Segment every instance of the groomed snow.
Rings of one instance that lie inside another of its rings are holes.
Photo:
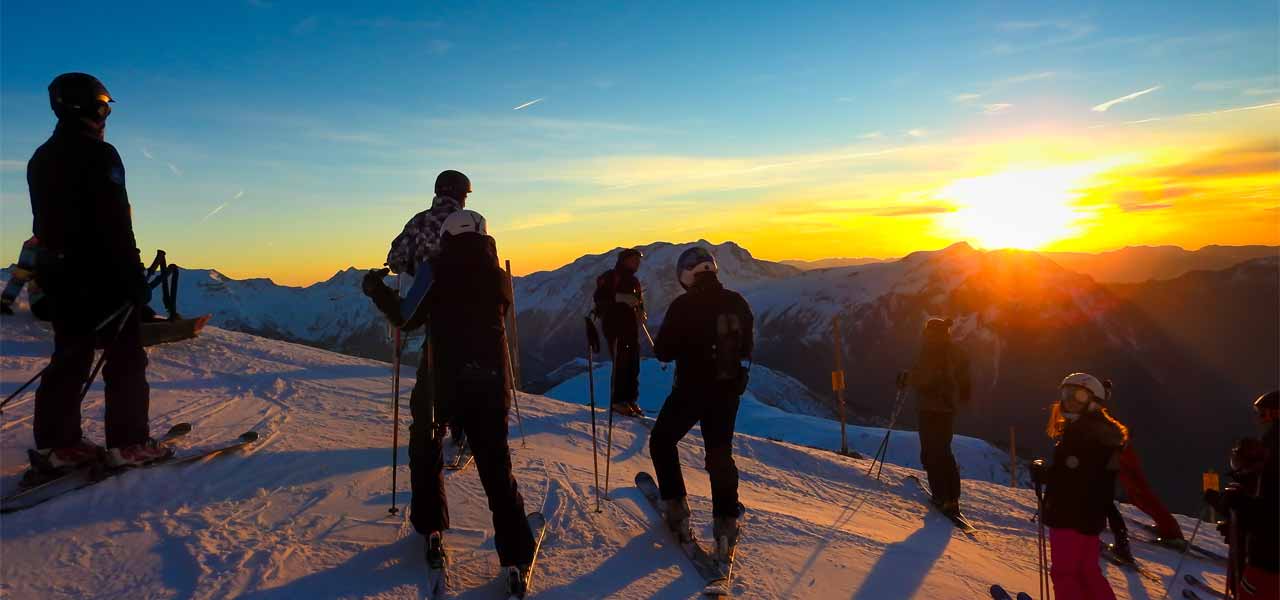
[[[152,427],[157,432],[180,420],[195,423],[187,445],[211,444],[256,428],[263,440],[249,451],[183,467],[164,467],[127,474],[24,512],[0,516],[0,595],[9,598],[421,598],[425,590],[421,542],[403,515],[389,516],[391,414],[388,365],[210,327],[198,340],[151,349]],[[1033,493],[975,480],[964,482],[968,514],[982,532],[967,538],[929,509],[905,476],[918,472],[890,463],[881,483],[863,475],[867,462],[760,437],[764,435],[830,446],[829,429],[820,430],[818,420],[773,412],[748,398],[740,420],[746,432],[734,442],[748,515],[735,592],[744,598],[986,598],[990,583],[1034,593],[1037,585]],[[582,405],[534,395],[520,395],[526,438],[513,441],[513,462],[529,509],[545,511],[550,526],[534,585],[539,598],[695,598],[702,587],[691,566],[652,524],[655,516],[630,482],[636,471],[651,470],[642,423],[616,422],[611,500],[594,513],[589,412]],[[499,586],[486,505],[474,469],[447,477],[455,529],[448,534],[460,591],[457,598],[497,598]],[[4,321],[0,336],[0,390],[6,394],[44,365],[50,345],[44,328],[20,318]],[[6,407],[0,431],[0,483],[6,493],[16,484],[30,440],[30,392]],[[700,534],[709,534],[709,495],[697,433],[680,446]],[[1163,587],[1105,563],[1103,568],[1121,598],[1160,598]],[[1137,545],[1138,558],[1167,582],[1178,556],[1167,550]],[[85,402],[85,432],[101,442],[102,391],[99,383]],[[1221,567],[1189,558],[1183,572],[1205,575],[1215,586],[1222,582]],[[409,494],[403,427],[399,477],[401,506]],[[647,371],[645,405],[654,409],[662,385]],[[1206,526],[1200,542],[1223,550]]]

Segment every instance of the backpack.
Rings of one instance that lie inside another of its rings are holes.
[[[715,340],[712,345],[712,356],[715,367],[715,380],[719,382],[735,382],[739,395],[745,391],[749,375],[749,369],[742,366],[741,361],[745,356],[744,332],[741,319],[738,314],[730,312],[717,315],[716,320]]]

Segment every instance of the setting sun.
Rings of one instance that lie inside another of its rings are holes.
[[[1054,241],[1080,234],[1084,220],[1091,216],[1091,211],[1077,206],[1075,202],[1091,177],[1107,166],[1094,163],[1027,170],[1007,171],[995,174],[957,180],[941,190],[938,197],[956,204],[956,210],[941,219],[943,227],[959,237],[969,239],[984,247],[997,248],[1039,249]]]

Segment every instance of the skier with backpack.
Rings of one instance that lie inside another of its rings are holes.
[[[918,422],[922,464],[927,474],[933,504],[947,516],[963,518],[959,505],[961,491],[960,474],[951,448],[956,411],[970,403],[971,391],[969,363],[967,356],[953,341],[951,335],[952,319],[930,318],[926,324],[917,361],[910,373],[909,380],[916,392],[918,407]]]
[[[1127,429],[1110,416],[1105,407],[1110,398],[1110,385],[1089,374],[1073,372],[1060,383],[1058,402],[1054,404],[1047,431],[1050,437],[1057,440],[1051,463],[1038,458],[1031,464],[1031,474],[1038,491],[1043,489],[1043,509],[1039,517],[1049,531],[1051,574],[1054,592],[1060,600],[1114,600],[1114,593],[1099,567],[1101,545],[1099,536],[1105,526],[1108,514],[1114,507],[1114,497],[1120,454],[1127,441]]]
[[[594,313],[601,323],[612,360],[611,409],[619,414],[637,417],[643,416],[643,410],[638,406],[640,357],[640,328],[646,315],[644,306],[642,286],[636,275],[643,257],[642,252],[637,249],[626,249],[619,253],[614,267],[597,277],[595,290],[593,294]]]
[[[711,479],[713,524],[717,553],[722,560],[731,556],[739,534],[738,521],[744,511],[738,497],[738,471],[731,451],[740,398],[746,389],[753,346],[753,314],[746,300],[739,293],[726,289],[717,278],[718,266],[710,251],[697,246],[683,252],[677,261],[677,279],[686,292],[671,302],[654,345],[658,360],[676,362],[674,385],[660,412],[650,436],[650,450],[668,525],[681,540],[693,540],[688,500],[676,444],[699,422],[706,452],[705,467]]]
[[[1261,439],[1247,438],[1240,440],[1233,449],[1230,462],[1232,482],[1223,491],[1208,490],[1204,498],[1225,519],[1218,525],[1230,546],[1228,574],[1228,587],[1239,600],[1259,600],[1280,598],[1280,511],[1276,511],[1280,502],[1280,391],[1273,391],[1255,399],[1253,406],[1264,433]]]
[[[135,466],[170,457],[175,450],[153,439],[149,431],[149,386],[146,379],[147,357],[140,339],[140,312],[151,299],[133,229],[124,168],[116,149],[105,141],[106,123],[114,100],[100,80],[85,73],[67,73],[57,76],[48,87],[50,104],[58,120],[54,133],[30,158],[27,171],[35,239],[36,283],[45,295],[38,317],[52,320],[55,350],[35,395],[33,427],[36,449],[31,453],[33,470],[58,472],[88,464],[99,457],[101,449],[82,435],[80,406],[91,380],[95,346],[103,344],[106,415],[106,462],[113,467]]]
[[[413,489],[410,519],[416,531],[428,538],[424,558],[433,569],[444,570],[448,560],[443,535],[450,525],[443,473],[443,431],[446,423],[456,423],[467,435],[492,515],[496,549],[511,593],[522,595],[536,547],[512,467],[508,442],[508,417],[512,400],[508,385],[510,376],[504,320],[512,304],[510,279],[499,265],[494,239],[487,234],[484,218],[474,211],[462,209],[450,214],[441,225],[440,252],[429,261],[434,282],[414,314],[401,317],[398,294],[383,283],[387,269],[372,270],[364,277],[363,290],[394,325],[409,331],[429,320],[428,341],[424,342],[422,363],[411,401],[410,465]]]

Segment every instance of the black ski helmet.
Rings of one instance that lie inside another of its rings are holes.
[[[694,246],[684,251],[679,257],[677,263],[677,278],[682,287],[687,290],[694,286],[698,273],[707,272],[714,273],[718,272],[718,264],[710,251],[700,246]]]
[[[1274,390],[1259,397],[1254,401],[1253,406],[1258,415],[1266,421],[1275,421],[1280,414],[1280,390]]]
[[[103,83],[92,75],[76,72],[60,74],[48,86],[49,97],[51,109],[59,119],[85,117],[99,122],[104,121],[111,111],[109,104],[115,102]]]
[[[459,171],[453,170],[445,170],[440,173],[436,180],[434,190],[437,195],[443,195],[455,198],[462,194],[466,194],[472,192],[471,183],[468,177]]]
[[[629,248],[621,251],[616,260],[616,264],[620,265],[628,259],[634,257],[642,259],[644,258],[642,251],[637,248]]]

